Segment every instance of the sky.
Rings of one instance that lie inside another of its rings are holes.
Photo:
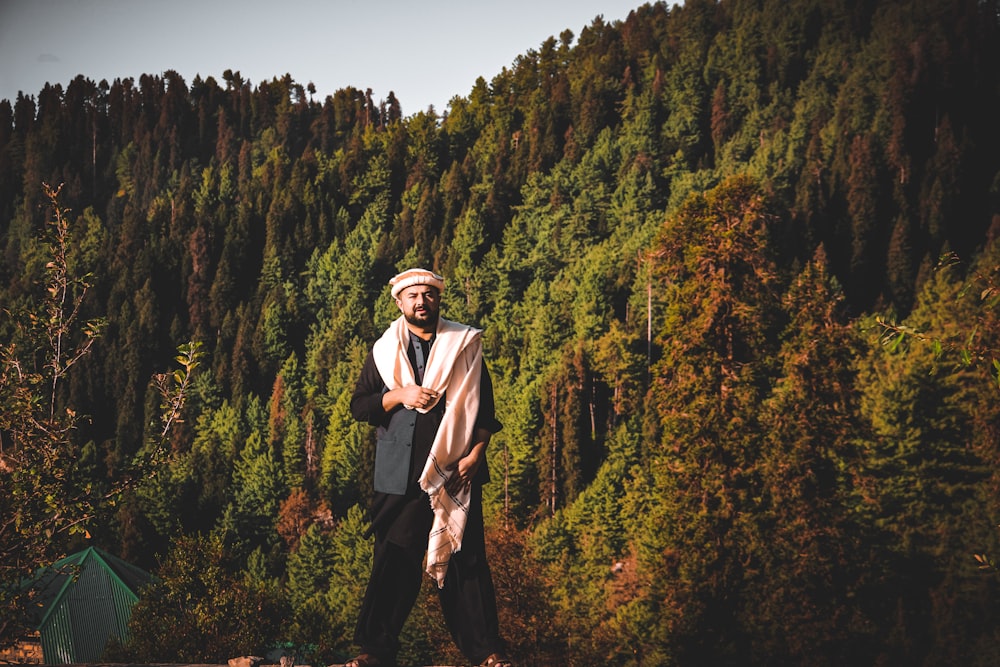
[[[223,87],[223,71],[237,71],[253,85],[289,74],[301,85],[315,84],[318,100],[348,86],[371,90],[376,103],[393,91],[406,117],[432,106],[441,114],[453,96],[467,96],[480,75],[488,82],[517,58],[568,29],[577,37],[599,14],[607,23],[623,20],[646,0],[259,0],[0,0],[0,99],[16,100],[19,91],[36,97],[46,82],[66,87],[78,74],[97,82],[176,70],[190,87],[196,75],[215,78]]]

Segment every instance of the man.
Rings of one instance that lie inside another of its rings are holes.
[[[393,666],[399,649],[399,634],[419,594],[426,552],[426,571],[436,579],[444,618],[457,647],[475,664],[491,667],[510,667],[498,629],[494,587],[486,558],[482,509],[482,484],[489,479],[484,455],[491,435],[502,428],[495,416],[492,384],[483,360],[480,331],[439,317],[444,278],[430,271],[412,268],[390,279],[391,293],[401,313],[372,348],[361,371],[351,402],[353,418],[378,426],[371,519],[375,542],[372,572],[362,604],[354,637],[362,652],[345,667]]]

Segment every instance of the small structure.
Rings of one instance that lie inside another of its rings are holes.
[[[40,616],[37,625],[45,664],[91,663],[100,661],[109,640],[113,637],[124,643],[128,637],[128,623],[140,589],[154,578],[143,570],[94,547],[89,548],[69,556],[42,570],[35,579],[34,585],[38,593]]]

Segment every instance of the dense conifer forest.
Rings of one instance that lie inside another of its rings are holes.
[[[218,662],[288,644],[321,665],[347,656],[371,552],[364,515],[371,475],[373,432],[350,418],[349,397],[368,346],[396,314],[385,284],[396,271],[421,264],[447,276],[443,315],[481,327],[504,428],[490,444],[486,513],[502,622],[514,655],[525,665],[987,665],[1000,653],[1000,466],[998,281],[1000,217],[1000,7],[995,0],[688,0],[681,5],[645,4],[614,24],[597,17],[577,36],[567,29],[456,95],[447,107],[402,117],[399,100],[348,87],[322,99],[294,75],[250,83],[237,70],[188,82],[172,71],[109,82],[78,78],[0,103],[0,341],[4,341],[0,432],[4,553],[48,516],[81,516],[45,534],[48,556],[95,544],[159,576],[134,612],[132,642],[113,647],[112,660]],[[17,466],[28,446],[11,415],[35,408],[48,387],[73,427],[53,434],[55,459],[31,469]],[[406,630],[403,658],[423,665],[454,658],[430,583]],[[51,313],[69,312],[78,329],[63,328],[83,356],[54,366],[20,340]],[[163,373],[172,373],[188,342],[186,401],[159,454]],[[50,310],[53,267],[64,267],[67,300]],[[28,516],[43,471],[52,489],[39,514]],[[51,383],[17,384],[16,372],[33,366]],[[50,224],[64,209],[63,242]],[[139,459],[144,474],[120,484]]]

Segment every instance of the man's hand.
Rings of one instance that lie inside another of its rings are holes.
[[[485,458],[486,447],[490,437],[490,432],[477,429],[475,436],[476,443],[469,452],[449,468],[453,471],[445,485],[446,491],[453,495],[463,490],[468,490]]]
[[[417,385],[410,385],[405,387],[400,388],[389,391],[383,394],[382,400],[383,408],[388,411],[401,404],[408,409],[423,409],[431,406],[438,397],[437,393],[427,388]]]

